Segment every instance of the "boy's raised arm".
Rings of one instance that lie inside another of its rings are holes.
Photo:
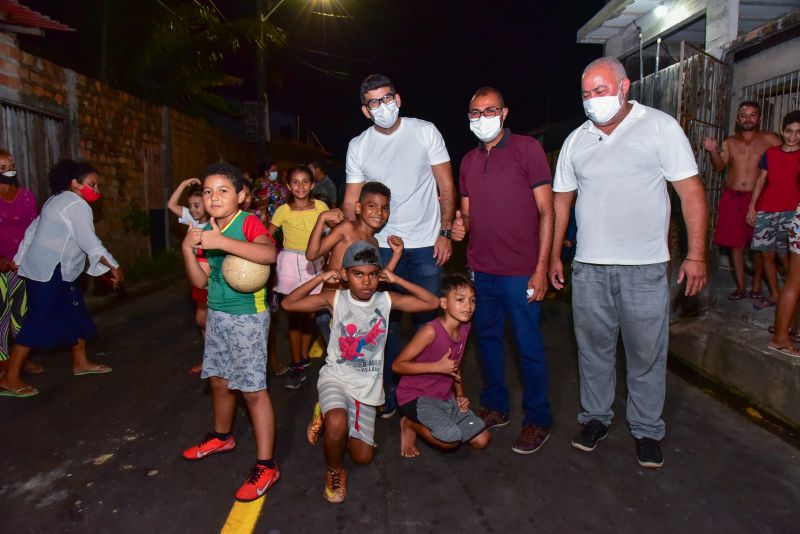
[[[181,249],[188,278],[193,286],[201,289],[207,287],[210,268],[207,262],[200,262],[196,256],[195,249],[200,243],[201,239],[202,230],[189,227],[185,238],[181,245]]]
[[[179,217],[183,215],[183,207],[179,203],[180,198],[184,190],[190,185],[201,185],[201,181],[196,178],[190,178],[182,181],[171,195],[168,201],[167,206],[170,211]]]
[[[342,239],[345,228],[345,226],[341,224],[344,220],[344,216],[341,210],[337,209],[333,209],[320,213],[309,239],[305,255],[310,262],[324,256],[334,248]],[[340,225],[331,231],[328,235],[323,237],[323,233],[325,229],[330,224]]]
[[[396,285],[406,290],[409,294],[402,294],[389,291],[392,303],[392,308],[402,311],[413,313],[434,310],[439,304],[439,297],[435,296],[429,291],[398,276],[389,270],[382,270],[380,276],[380,280],[387,283]]]
[[[399,236],[391,235],[387,241],[389,246],[392,251],[392,256],[384,269],[394,272],[402,256],[404,248],[404,241]]]
[[[288,312],[295,312],[308,313],[317,311],[326,308],[332,310],[335,292],[327,291],[313,295],[309,294],[320,284],[326,282],[339,283],[341,276],[338,270],[331,270],[320,274],[309,280],[294,290],[283,299],[281,303],[281,307]]]
[[[437,361],[433,362],[417,362],[413,361],[433,342],[435,335],[434,328],[429,325],[425,325],[416,333],[412,339],[403,349],[392,364],[392,371],[399,374],[427,374],[431,373],[444,374],[457,378],[458,363],[450,358],[450,349]]]

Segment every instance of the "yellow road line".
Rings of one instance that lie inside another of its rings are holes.
[[[266,496],[255,501],[247,502],[248,503],[237,501],[235,502],[221,531],[221,534],[251,534],[255,528],[266,500]]]

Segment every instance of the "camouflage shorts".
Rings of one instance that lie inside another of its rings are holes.
[[[800,255],[800,203],[795,212],[789,230],[789,250],[792,254],[796,254]]]
[[[795,212],[791,211],[777,212],[767,212],[759,211],[757,213],[755,229],[752,242],[752,249],[756,251],[768,251],[775,252],[780,255],[786,255],[788,252],[789,238],[789,232]]]
[[[266,389],[267,337],[270,319],[269,311],[253,314],[233,315],[209,309],[206,326],[205,346],[201,377],[206,378],[214,376],[228,380],[228,389],[246,392],[254,392]]]

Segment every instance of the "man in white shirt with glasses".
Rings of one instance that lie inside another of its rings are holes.
[[[455,195],[450,158],[441,134],[432,123],[418,119],[398,116],[402,101],[391,80],[383,75],[377,74],[366,77],[360,86],[361,112],[374,124],[350,141],[346,161],[346,187],[342,209],[349,219],[355,220],[354,207],[363,184],[368,181],[382,182],[391,190],[391,214],[385,227],[377,234],[383,263],[387,263],[392,253],[386,239],[392,235],[401,237],[405,244],[403,256],[395,271],[401,277],[438,295],[443,264],[451,257],[452,224],[455,208]],[[393,317],[390,326],[384,377],[386,400],[383,417],[391,417],[395,410],[394,387],[395,381],[390,367],[399,350],[399,317]],[[436,311],[412,315],[416,328],[436,317]]]

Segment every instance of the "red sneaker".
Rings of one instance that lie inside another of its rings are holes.
[[[200,460],[210,455],[217,453],[230,452],[235,449],[235,442],[232,433],[227,440],[221,440],[215,437],[213,433],[208,433],[204,439],[199,444],[186,449],[183,453],[184,458],[191,461]]]
[[[242,501],[252,501],[261,498],[271,486],[275,484],[280,478],[280,473],[277,467],[273,469],[263,465],[257,464],[252,468],[247,479],[236,493],[236,499]]]

